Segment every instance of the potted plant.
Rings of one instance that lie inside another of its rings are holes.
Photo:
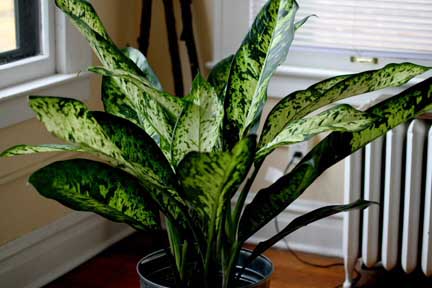
[[[360,111],[348,105],[337,105],[317,114],[312,112],[341,99],[389,87],[400,86],[430,68],[409,63],[391,64],[381,69],[327,79],[304,90],[295,92],[282,99],[268,115],[259,139],[255,134],[266,97],[267,86],[274,70],[284,61],[295,32],[307,19],[295,23],[294,18],[299,5],[293,0],[270,0],[262,9],[235,55],[228,57],[217,64],[206,79],[198,74],[194,80],[191,92],[184,98],[175,97],[164,91],[144,56],[133,48],[119,49],[113,43],[91,5],[84,0],[55,0],[56,4],[70,19],[87,39],[104,66],[88,69],[103,76],[102,95],[105,112],[89,111],[83,103],[76,100],[56,97],[30,96],[29,105],[48,130],[68,144],[19,145],[2,152],[3,157],[43,152],[76,151],[90,154],[102,160],[74,159],[53,163],[33,173],[28,181],[44,196],[54,199],[74,209],[94,212],[114,221],[124,222],[139,230],[148,231],[160,228],[159,211],[164,215],[171,248],[150,255],[137,265],[142,277],[142,287],[268,287],[272,266],[261,253],[288,234],[312,222],[342,211],[365,208],[372,203],[360,200],[352,204],[323,207],[295,219],[278,234],[256,246],[253,251],[241,250],[245,241],[293,202],[323,171],[394,127],[432,108],[432,77],[364,111]],[[246,196],[266,156],[280,146],[304,141],[318,133],[330,131],[329,135],[308,153],[292,171],[258,192],[250,204],[245,205]],[[236,193],[238,197],[235,207],[231,207],[231,199]]]

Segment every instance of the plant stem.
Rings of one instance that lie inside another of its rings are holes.
[[[228,288],[230,283],[231,282],[233,277],[232,276],[236,263],[241,248],[241,244],[240,243],[236,241],[233,245],[231,251],[228,264],[225,271],[224,270],[223,285],[224,288]]]
[[[182,254],[181,254],[179,245],[180,241],[178,234],[174,226],[168,218],[164,218],[166,219],[166,223],[168,238],[172,252],[172,253],[174,257],[177,270],[180,273],[182,259],[181,258]]]
[[[238,198],[235,209],[233,213],[234,214],[233,219],[233,223],[236,227],[235,231],[237,232],[241,213],[247,197],[247,195],[263,163],[262,159],[261,161],[255,163],[253,172],[251,176],[249,177]]]
[[[142,0],[142,12],[141,16],[140,35],[138,39],[139,50],[146,56],[147,56],[149,44],[151,26],[152,6],[152,0]]]
[[[234,233],[237,234],[238,230],[239,222],[241,213],[247,197],[247,195],[264,161],[260,161],[254,164],[254,169],[251,176],[249,177],[242,190],[237,201],[235,209],[233,213],[233,220],[232,225],[236,227],[234,227]],[[239,253],[243,243],[238,242],[238,239],[236,239],[232,246],[228,264],[224,272],[223,287],[227,288],[233,278],[233,273]]]
[[[200,70],[199,63],[194,35],[193,26],[192,10],[191,4],[192,6],[192,0],[180,0],[181,7],[183,28],[182,33],[180,39],[185,42],[187,49],[188,54],[191,73],[191,77],[194,78]]]
[[[177,34],[175,17],[173,5],[173,0],[163,0],[168,37],[169,47],[171,59],[172,67],[173,78],[175,86],[175,94],[179,97],[183,97],[184,90],[180,56],[178,43],[177,38],[178,40]]]

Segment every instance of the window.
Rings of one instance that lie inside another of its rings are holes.
[[[1,28],[3,33],[8,33],[9,47],[15,37],[15,47],[0,54],[0,89],[53,74],[55,73],[55,13],[53,1],[43,0],[14,0],[11,4],[10,0],[0,0],[2,9],[9,10],[2,14],[2,21],[9,23],[7,28]],[[13,4],[13,13],[10,9]]]
[[[297,19],[301,19],[309,15],[316,14],[319,18],[312,18],[297,32],[292,48],[296,55],[301,55],[314,58],[312,54],[324,55],[331,58],[333,68],[338,66],[342,68],[347,66],[343,62],[379,64],[379,62],[395,62],[399,59],[405,59],[418,62],[431,62],[432,58],[432,1],[426,0],[298,0],[300,7],[297,14]],[[253,19],[266,0],[251,0],[250,19]],[[299,62],[293,61],[292,63],[299,64]],[[323,62],[319,61],[321,68]]]
[[[34,113],[28,108],[27,96],[32,94],[41,95],[48,95],[67,97],[83,100],[87,99],[90,95],[91,88],[89,75],[86,71],[92,62],[92,53],[89,45],[61,11],[56,8],[53,0],[0,0],[0,128],[6,127],[34,117]]]
[[[432,1],[428,0],[297,0],[300,7],[297,13],[297,21],[308,15],[314,14],[318,16],[312,18],[297,32],[286,63],[285,67],[295,67],[328,70],[336,72],[353,72],[368,69],[375,69],[391,62],[411,61],[428,66],[432,65]],[[221,0],[221,4],[216,4],[215,26],[215,60],[233,52],[240,42],[242,37],[266,0],[240,0],[235,4],[227,0]]]
[[[36,0],[3,0],[0,4],[0,23],[1,30],[0,41],[0,64],[3,64],[36,55],[39,51],[39,43],[38,39],[39,35],[39,6]]]

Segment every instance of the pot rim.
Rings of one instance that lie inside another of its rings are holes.
[[[166,250],[164,249],[159,249],[141,258],[138,262],[136,266],[136,271],[139,277],[145,279],[151,284],[158,288],[168,288],[170,287],[162,286],[159,284],[155,283],[142,275],[139,269],[140,264],[144,261],[144,260],[149,261],[153,260],[154,257],[159,255],[160,254],[166,254]],[[260,254],[256,259],[260,258],[269,263],[271,268],[270,272],[266,274],[264,278],[257,282],[241,288],[246,288],[251,287],[262,284],[263,283],[273,275],[275,269],[274,268],[273,262],[266,256],[262,254]],[[252,250],[245,248],[241,248],[241,250],[252,254]],[[241,268],[243,268],[237,265],[235,266]]]
[[[271,269],[269,273],[262,279],[256,283],[251,284],[247,286],[241,287],[244,288],[252,287],[258,285],[259,285],[263,283],[273,275],[275,269],[274,268],[273,262],[266,256],[262,254],[261,254],[255,259],[261,258],[270,263]],[[252,254],[253,251],[250,249],[245,248],[241,248],[242,251],[244,251],[248,252]],[[238,267],[237,264],[236,267]],[[240,268],[242,268],[241,266]]]

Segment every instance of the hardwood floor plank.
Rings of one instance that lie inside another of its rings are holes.
[[[139,288],[138,277],[135,270],[135,266],[140,259],[151,252],[169,246],[163,233],[146,234],[142,233],[136,233],[121,241],[75,269],[44,287],[47,288]],[[293,254],[286,250],[270,249],[265,254],[275,264],[275,271],[272,278],[271,288],[329,288],[340,287],[344,279],[343,265],[330,268],[318,268],[303,263],[296,259]],[[419,272],[407,275],[398,271],[388,272],[380,268],[371,270],[361,270],[362,276],[357,287],[368,288],[386,287],[427,288],[432,288],[432,279],[426,277]],[[342,259],[324,257],[302,253],[297,253],[303,260],[323,265],[333,263],[342,262]],[[247,248],[254,248],[248,244]]]

